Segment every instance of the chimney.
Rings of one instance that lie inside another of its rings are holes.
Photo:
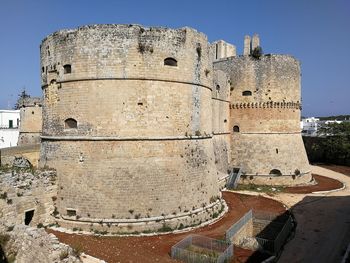
[[[260,46],[260,41],[259,36],[258,34],[254,34],[252,40],[252,52],[256,47]]]
[[[243,55],[246,56],[250,55],[251,53],[251,40],[250,36],[246,35],[244,38],[244,50]]]

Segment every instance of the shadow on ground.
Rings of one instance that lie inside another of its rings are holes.
[[[298,203],[289,210],[292,212],[296,221],[295,229],[288,238],[289,242],[281,249],[280,253],[277,253],[278,262],[303,262],[308,263],[313,262],[317,263],[340,262],[345,253],[347,247],[350,241],[350,196],[306,196],[302,201]],[[272,237],[275,235],[277,222],[281,220],[281,217],[278,217],[257,234],[258,237]],[[261,262],[260,258],[260,252],[255,252],[245,261],[250,263]]]

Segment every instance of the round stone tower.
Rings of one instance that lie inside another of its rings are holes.
[[[212,84],[212,62],[209,56],[207,39],[205,35],[189,28],[174,29],[160,28],[146,28],[136,25],[91,25],[72,30],[62,30],[48,36],[41,44],[41,65],[42,87],[44,94],[41,165],[57,169],[59,188],[55,214],[60,224],[65,227],[78,227],[82,229],[115,232],[126,232],[180,229],[209,221],[223,213],[224,204],[219,190],[212,139],[212,110],[211,106]]]
[[[230,75],[231,95],[230,123],[232,136],[231,149],[231,165],[243,168],[242,182],[260,184],[293,185],[308,183],[311,179],[310,169],[303,142],[301,137],[300,122],[301,96],[300,91],[300,64],[295,58],[285,55],[265,55],[258,58],[246,55],[246,56],[233,57],[214,63],[214,68],[223,70]]]

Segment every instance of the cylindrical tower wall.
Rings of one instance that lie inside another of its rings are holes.
[[[218,180],[222,183],[219,185],[224,186],[227,179],[229,175],[228,171],[230,167],[229,168],[230,146],[230,123],[229,125],[230,118],[229,114],[230,114],[229,108],[230,102],[230,89],[229,78],[227,74],[220,70],[215,70],[214,73],[212,95],[212,115],[213,135],[213,139],[215,162],[217,169]]]
[[[221,209],[221,202],[215,167],[211,134],[212,130],[211,91],[212,78],[207,39],[204,35],[190,28],[175,29],[155,28],[145,28],[135,25],[96,25],[82,27],[76,30],[63,30],[48,36],[41,45],[42,86],[44,91],[43,138],[41,153],[41,165],[57,168],[59,187],[57,207],[64,224],[71,226],[107,221],[119,230],[130,232],[154,229],[167,222],[174,228],[211,220],[213,214]]]
[[[214,63],[214,68],[225,71],[230,75],[231,87],[231,105],[230,120],[232,137],[231,152],[231,165],[242,167],[250,179],[249,183],[294,184],[300,184],[309,182],[311,178],[309,165],[300,133],[300,111],[301,107],[300,82],[300,66],[298,61],[291,56],[281,55],[266,55],[257,59],[250,56],[241,56]],[[280,177],[274,176],[278,173],[285,176]]]

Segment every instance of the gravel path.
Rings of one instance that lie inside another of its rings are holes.
[[[318,166],[312,166],[312,172],[317,174],[335,179],[345,183],[346,187],[342,190],[333,192],[318,194],[290,194],[282,193],[275,196],[275,199],[279,200],[292,209],[298,223],[295,236],[285,247],[283,252],[278,262],[309,262],[325,263],[332,262],[339,262],[346,248],[350,241],[350,192],[348,186],[350,186],[350,177]]]

